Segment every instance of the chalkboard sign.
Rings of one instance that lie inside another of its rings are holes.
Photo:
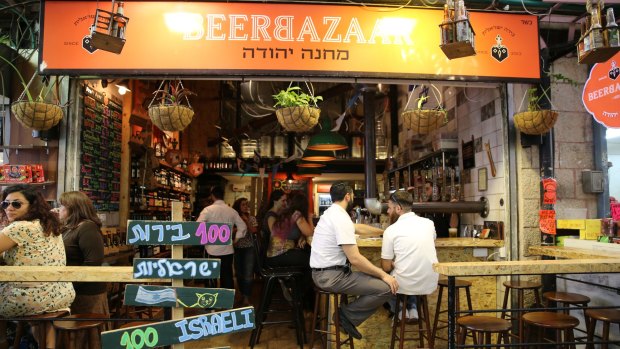
[[[210,279],[219,278],[221,265],[219,259],[150,259],[136,258],[133,262],[134,279],[153,278],[189,279]]]
[[[102,333],[101,337],[102,343],[102,348],[110,349],[115,348],[150,348],[183,343],[190,341],[201,340],[220,335],[250,330],[255,327],[255,318],[254,307],[243,308],[174,320],[121,329]]]
[[[124,305],[143,306],[178,307],[193,308],[225,309],[233,307],[235,290],[229,289],[205,288],[181,287],[151,286],[143,285],[126,285],[124,296]]]
[[[122,112],[122,104],[107,97],[104,92],[98,91],[85,83],[82,90],[83,94],[83,112],[82,125],[80,133],[81,154],[80,179],[79,188],[92,200],[95,207],[98,211],[119,211],[120,188],[121,146]]]
[[[186,222],[153,221],[129,220],[127,230],[127,244],[138,245],[232,245],[232,227],[230,224],[222,223]]]

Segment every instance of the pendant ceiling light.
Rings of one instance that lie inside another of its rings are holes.
[[[302,157],[302,160],[307,161],[331,161],[336,159],[335,155],[333,151],[320,151],[316,150],[306,149]]]
[[[318,168],[325,167],[326,165],[326,164],[318,162],[300,161],[297,163],[297,167],[300,168]]]
[[[321,131],[317,134],[313,136],[310,140],[308,144],[307,149],[315,150],[328,151],[343,150],[349,148],[345,138],[337,132],[331,131],[331,120],[327,117],[323,117],[321,124]]]

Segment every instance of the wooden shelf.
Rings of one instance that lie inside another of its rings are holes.
[[[620,51],[620,47],[601,47],[603,48],[598,48],[586,51],[577,61],[581,64],[592,64],[605,62],[607,61]]]
[[[188,177],[191,177],[187,172],[181,169],[174,167],[165,161],[160,159],[159,162],[160,166],[170,170],[184,175]]]
[[[400,171],[409,167],[415,165],[428,159],[431,158],[435,157],[443,153],[454,155],[458,154],[458,149],[441,149],[436,151],[435,151],[425,155],[415,160],[410,162],[409,164],[396,168],[389,171],[389,174]]]
[[[50,145],[45,145],[25,144],[21,144],[17,145],[0,145],[0,149],[15,149],[22,150],[20,149],[31,150],[36,150],[53,148],[57,148],[59,146],[55,145],[54,146]]]
[[[0,182],[0,186],[8,186],[18,184],[26,184],[34,186],[40,186],[44,187],[47,185],[54,184],[57,182],[53,181],[44,181],[46,182],[36,183],[31,183],[13,182]]]

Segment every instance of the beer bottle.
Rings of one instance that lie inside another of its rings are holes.
[[[606,16],[607,24],[606,28],[608,43],[608,47],[620,47],[620,33],[616,22],[613,8],[607,8]]]

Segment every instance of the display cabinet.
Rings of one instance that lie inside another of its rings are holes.
[[[455,149],[441,149],[424,156],[404,166],[393,169],[387,172],[387,184],[390,192],[400,189],[404,189],[412,192],[415,201],[450,201],[454,199],[459,199],[461,195],[460,184],[460,170],[458,164],[458,151]]]

